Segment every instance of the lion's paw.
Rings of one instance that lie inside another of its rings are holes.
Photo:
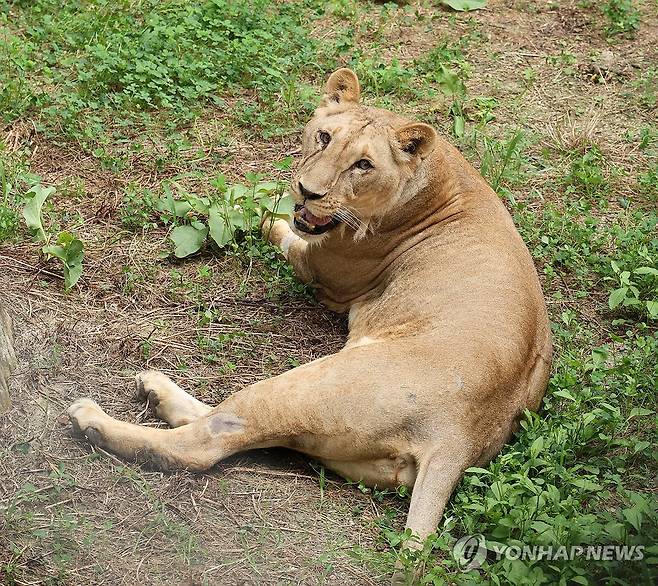
[[[273,222],[269,219],[263,223],[262,228],[263,235],[273,246],[281,247],[282,242],[284,241],[286,237],[294,233],[287,221],[279,218],[274,220]]]
[[[75,434],[86,437],[92,443],[97,444],[101,442],[102,436],[101,431],[103,420],[108,417],[96,402],[88,398],[82,398],[77,400],[68,408],[67,413]]]
[[[178,388],[169,377],[158,371],[153,370],[149,370],[138,373],[135,377],[135,386],[137,399],[142,402],[148,402],[151,408],[157,410],[158,405],[177,394]]]

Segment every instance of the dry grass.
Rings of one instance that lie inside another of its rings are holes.
[[[1,422],[4,451],[0,469],[3,478],[0,507],[16,504],[19,511],[31,510],[30,517],[9,521],[5,536],[28,544],[15,558],[18,565],[38,583],[57,572],[50,549],[64,543],[75,559],[67,565],[67,583],[122,584],[159,584],[188,575],[193,583],[243,584],[250,583],[274,584],[290,580],[300,584],[322,573],[325,564],[332,563],[333,584],[355,579],[362,584],[375,583],[366,571],[343,553],[358,544],[373,546],[372,520],[378,511],[335,478],[329,479],[322,499],[316,472],[310,463],[293,453],[276,450],[234,458],[203,475],[151,473],[120,462],[108,454],[89,458],[89,448],[69,436],[63,412],[73,398],[82,394],[96,398],[115,417],[152,426],[155,422],[144,419],[143,406],[133,401],[132,374],[144,368],[160,368],[204,400],[213,404],[239,387],[287,368],[286,358],[293,355],[302,362],[336,349],[342,341],[341,324],[315,305],[299,302],[279,305],[262,300],[238,299],[217,280],[208,304],[231,318],[230,322],[199,326],[195,308],[168,300],[165,293],[149,290],[149,304],[111,294],[82,298],[79,305],[57,292],[57,280],[44,289],[40,280],[49,277],[3,255],[0,288],[16,319],[19,365],[12,382],[13,409]],[[249,332],[225,353],[238,362],[238,367],[226,375],[199,358],[196,336],[240,330]],[[40,504],[32,494],[21,503],[21,487],[30,482],[47,498]],[[146,339],[152,343],[148,359],[139,352]],[[74,526],[69,533],[59,527],[65,517]],[[351,510],[355,505],[365,508],[355,518]],[[52,476],[62,466],[65,480]],[[34,541],[34,531],[50,534]],[[183,372],[177,366],[183,361],[187,366]],[[222,276],[232,282],[233,272]]]

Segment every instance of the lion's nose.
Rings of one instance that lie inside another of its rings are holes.
[[[304,187],[300,181],[299,186],[300,192],[304,199],[312,200],[316,200],[322,198],[327,193],[320,194],[310,191]]]

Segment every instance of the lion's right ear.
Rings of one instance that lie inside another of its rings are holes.
[[[414,157],[419,157],[423,159],[432,152],[436,145],[437,139],[437,132],[430,126],[423,123],[412,123],[396,130],[396,136],[401,150],[408,155]]]
[[[347,68],[342,68],[332,73],[327,82],[325,88],[325,92],[321,101],[321,106],[325,106],[331,103],[350,103],[357,104],[360,97],[360,87],[358,79],[355,73],[351,70]]]

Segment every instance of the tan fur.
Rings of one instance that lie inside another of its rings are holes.
[[[148,372],[137,376],[139,395],[156,404],[156,414],[176,428],[169,430],[136,426],[111,419],[90,399],[79,400],[68,409],[74,427],[94,443],[121,456],[164,468],[178,467],[201,470],[240,450],[282,445],[316,457],[340,475],[381,487],[414,486],[407,525],[421,540],[436,529],[449,496],[467,467],[487,462],[503,447],[523,409],[537,409],[547,385],[551,356],[550,332],[544,303],[533,262],[502,203],[471,165],[429,126],[410,121],[389,112],[359,105],[359,82],[351,71],[342,69],[330,76],[322,102],[304,133],[303,156],[291,188],[301,205],[300,185],[324,197],[305,203],[315,216],[339,215],[350,220],[317,237],[294,232],[286,222],[276,221],[269,232],[270,241],[280,246],[300,277],[314,286],[322,303],[339,312],[349,311],[349,340],[342,351],[245,388],[211,410],[158,373]],[[375,167],[364,172],[353,165],[366,156]],[[331,141],[325,145],[318,138],[320,132],[330,133]]]

